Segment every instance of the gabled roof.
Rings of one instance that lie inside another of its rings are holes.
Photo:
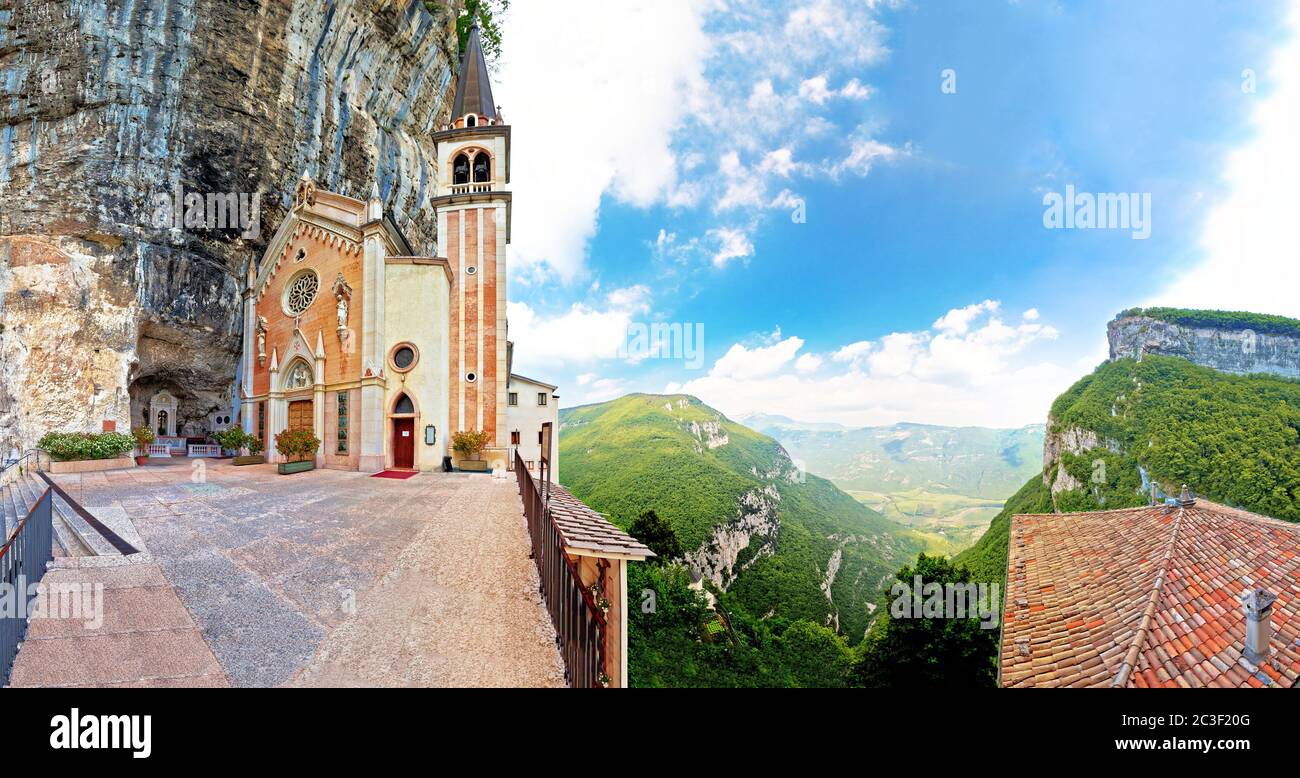
[[[550,510],[566,551],[581,555],[584,551],[592,555],[623,557],[634,560],[641,560],[656,556],[650,549],[580,501],[562,486],[552,485],[550,489]]]
[[[1300,670],[1300,526],[1201,500],[1187,507],[1159,506],[1081,513],[1014,516],[1011,526],[1002,634],[1000,675],[1002,686],[1228,686],[1295,686]],[[1272,612],[1271,660],[1258,667],[1243,656],[1246,619],[1239,597],[1244,590],[1264,588],[1278,596]]]
[[[496,118],[496,109],[492,93],[488,69],[482,47],[480,29],[476,23],[469,31],[467,43],[460,65],[452,112],[453,121],[469,113],[483,117]]]
[[[559,388],[555,385],[544,382],[514,373],[510,373],[509,377],[511,381],[518,381],[527,383],[548,389],[553,392]]]

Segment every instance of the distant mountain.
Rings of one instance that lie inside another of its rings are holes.
[[[779,442],[733,421],[692,396],[634,394],[609,402],[561,411],[561,481],[579,498],[626,529],[643,510],[652,509],[671,523],[688,552],[684,561],[694,574],[711,582],[726,608],[760,619],[806,620],[829,627],[855,642],[864,635],[881,582],[922,549],[912,532],[854,500],[830,482],[798,469]]]
[[[788,430],[823,431],[841,431],[849,428],[841,424],[824,422],[803,422],[794,420],[782,415],[776,415],[756,413],[739,418],[739,422],[752,429],[761,431],[769,429]]]
[[[752,427],[777,439],[804,469],[823,475],[845,490],[890,493],[918,490],[959,494],[969,497],[1002,500],[1013,494],[1026,479],[1040,471],[1045,425],[1032,425],[1016,429],[995,429],[975,427],[950,427],[905,423],[879,427],[824,429],[778,417],[763,416],[749,419]]]

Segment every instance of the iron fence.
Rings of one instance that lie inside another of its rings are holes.
[[[515,452],[514,463],[532,547],[532,555],[539,573],[541,591],[557,635],[557,644],[565,664],[568,683],[573,688],[589,688],[605,686],[605,617],[583,585],[575,564],[564,551],[561,534],[551,516],[547,503],[521,457]]]

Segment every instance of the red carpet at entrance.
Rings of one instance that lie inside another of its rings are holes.
[[[417,472],[411,471],[386,470],[374,474],[370,477],[373,477],[399,479],[406,479],[411,477],[417,475]]]

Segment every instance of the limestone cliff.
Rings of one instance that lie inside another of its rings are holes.
[[[123,428],[140,424],[149,398],[164,386],[180,399],[179,420],[202,426],[210,412],[229,407],[239,345],[241,280],[290,204],[295,181],[305,169],[326,189],[363,196],[375,183],[410,242],[431,254],[435,249],[435,222],[428,202],[434,163],[429,135],[446,122],[454,85],[455,35],[451,13],[405,0],[67,0],[13,0],[0,9],[0,307],[0,448],[30,446],[45,430],[98,428],[105,418]],[[166,210],[187,194],[209,199],[196,221]],[[228,195],[235,212],[213,211],[211,196]]]
[[[1233,374],[1267,373],[1292,378],[1300,377],[1300,336],[1268,332],[1244,318],[1236,325],[1229,321],[1215,326],[1187,324],[1139,314],[1122,314],[1108,324],[1109,351],[1111,360],[1127,357],[1137,359],[1146,354],[1157,354],[1180,357],[1196,364]]]

